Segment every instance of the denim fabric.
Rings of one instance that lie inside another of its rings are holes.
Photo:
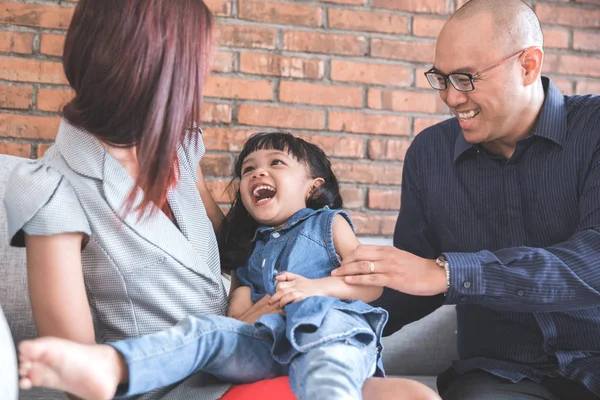
[[[129,384],[125,396],[141,393],[179,381],[198,371],[206,372],[228,382],[245,383],[289,374],[293,392],[300,399],[361,399],[361,386],[367,378],[374,375],[383,376],[381,357],[381,336],[388,312],[370,306],[360,301],[342,301],[333,297],[314,296],[285,307],[285,315],[271,314],[263,316],[252,325],[229,318],[217,316],[191,316],[184,319],[175,327],[155,334],[109,344],[122,354],[129,368]],[[236,272],[242,283],[251,287],[253,300],[257,301],[267,293],[274,294],[276,282],[274,278],[280,272],[287,271],[313,279],[327,277],[340,263],[333,245],[332,225],[335,215],[339,214],[350,220],[345,212],[324,208],[319,210],[305,209],[299,211],[281,228],[260,227],[255,236],[255,249],[246,266],[239,268]]]

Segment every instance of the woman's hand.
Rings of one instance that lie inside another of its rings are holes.
[[[288,272],[284,272],[276,277],[276,280],[280,282],[276,285],[276,293],[271,297],[270,304],[276,304],[283,308],[287,304],[305,299],[312,296],[324,296],[328,295],[327,291],[326,282],[320,279],[310,279]]]
[[[261,299],[255,303],[247,310],[239,316],[234,318],[240,321],[252,324],[259,318],[264,315],[269,314],[282,314],[283,312],[280,307],[276,304],[270,304],[271,296],[267,294]]]

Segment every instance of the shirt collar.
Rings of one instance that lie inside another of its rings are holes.
[[[301,222],[314,215],[322,212],[329,209],[328,205],[316,210],[309,208],[305,208],[298,211],[282,226],[277,228],[269,226],[262,225],[258,227],[252,240],[252,242],[256,241],[259,235],[266,233],[270,233],[276,231],[285,231],[290,229],[297,225]]]
[[[566,137],[567,131],[567,110],[564,103],[564,97],[548,77],[542,77],[542,82],[545,94],[545,100],[538,116],[537,122],[532,135],[542,137],[562,146]],[[456,139],[454,149],[454,164],[458,161],[464,153],[470,150],[478,147],[478,145],[467,142],[464,137],[455,117],[454,123],[458,126],[459,133]]]

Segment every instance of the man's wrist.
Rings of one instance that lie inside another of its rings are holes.
[[[440,268],[444,270],[445,279],[446,287],[445,285],[445,290],[442,292],[445,294],[447,293],[450,287],[450,268],[449,263],[445,256],[444,255],[440,255],[435,261],[436,263]]]

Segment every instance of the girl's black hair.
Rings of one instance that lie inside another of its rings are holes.
[[[248,155],[259,150],[277,150],[286,152],[299,162],[307,165],[311,179],[321,178],[325,181],[312,192],[307,202],[307,208],[318,209],[327,206],[332,209],[341,209],[343,204],[337,179],[331,167],[331,163],[328,157],[319,147],[293,135],[287,132],[260,132],[251,136],[245,144],[235,161],[234,172],[234,177],[230,185],[241,179],[242,165]],[[239,187],[229,210],[217,235],[218,238],[222,269],[231,270],[244,265],[252,253],[254,246],[252,239],[259,224],[249,214],[242,202]]]

